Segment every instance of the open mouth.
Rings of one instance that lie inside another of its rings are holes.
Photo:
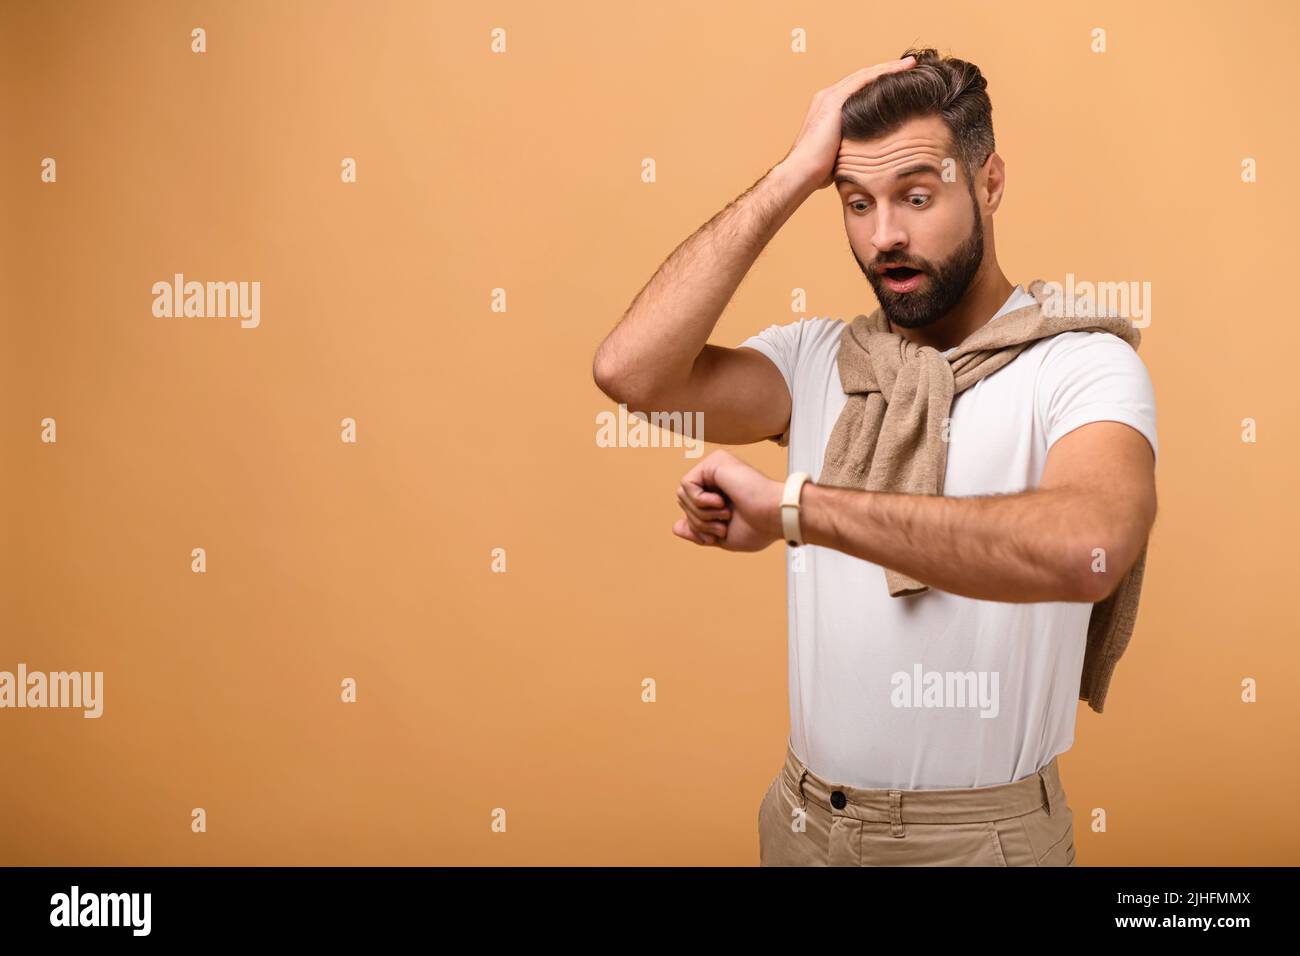
[[[896,267],[886,267],[882,273],[882,279],[887,288],[894,292],[902,293],[910,291],[918,287],[925,273],[910,267],[898,266]]]

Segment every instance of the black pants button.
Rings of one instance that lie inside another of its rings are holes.
[[[832,806],[836,809],[843,809],[847,802],[845,794],[839,790],[834,790],[830,797]]]

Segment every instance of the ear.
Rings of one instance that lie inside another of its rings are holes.
[[[991,214],[997,210],[1003,196],[1005,185],[1005,165],[997,151],[990,154],[977,176],[976,193],[987,213]]]

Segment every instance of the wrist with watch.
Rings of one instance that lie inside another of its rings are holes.
[[[783,535],[787,544],[792,547],[800,547],[804,545],[800,524],[800,497],[804,484],[812,479],[808,472],[794,472],[788,476],[785,482],[780,506]]]

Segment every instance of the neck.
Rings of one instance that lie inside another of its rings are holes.
[[[919,346],[929,346],[941,351],[957,346],[969,336],[987,323],[1006,301],[1015,287],[994,262],[988,272],[981,271],[956,306],[937,321],[921,328],[902,328],[889,323],[891,330]]]

